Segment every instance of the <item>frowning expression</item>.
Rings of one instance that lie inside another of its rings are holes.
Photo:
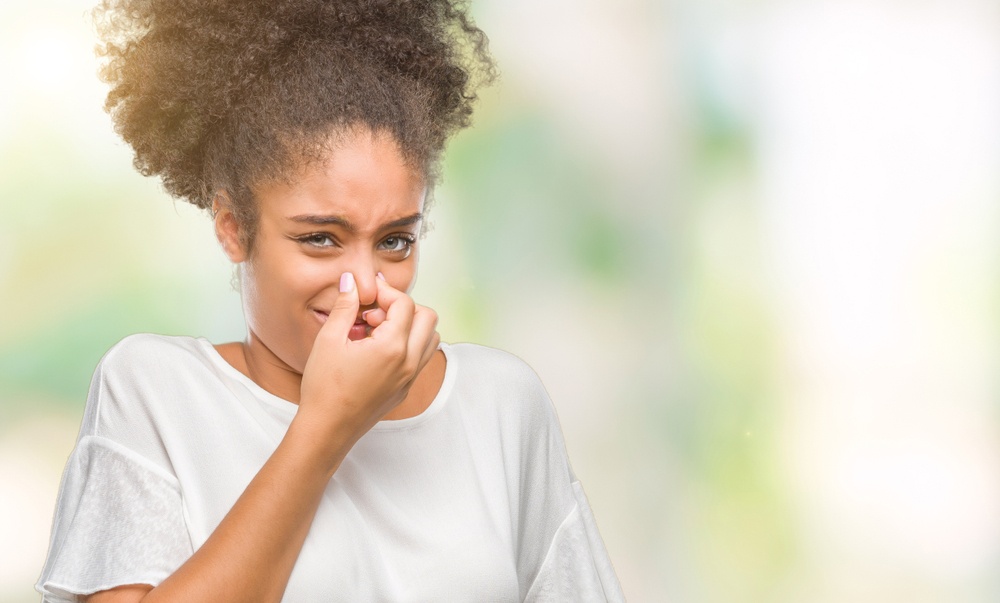
[[[229,241],[224,228],[219,237],[231,259],[242,262],[241,275],[244,311],[249,331],[248,352],[263,347],[274,356],[267,361],[301,374],[317,333],[338,294],[340,277],[346,271],[355,275],[362,310],[375,307],[376,276],[380,271],[392,287],[408,292],[415,280],[425,189],[423,175],[405,161],[392,135],[361,129],[340,136],[323,161],[310,164],[293,182],[277,182],[258,187],[256,194],[259,220],[252,254],[246,256],[236,239]]]

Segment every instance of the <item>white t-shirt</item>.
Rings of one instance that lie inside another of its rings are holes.
[[[380,601],[624,601],[623,595],[583,492],[571,471],[554,411],[539,379],[524,362],[505,352],[470,344],[441,345],[447,361],[442,387],[426,411],[412,418],[380,422],[352,448],[328,485],[285,591],[284,602]],[[204,543],[278,445],[298,407],[267,392],[222,359],[207,340],[144,334],[126,338],[106,353],[94,376],[78,442],[63,475],[47,560],[36,588],[47,602],[78,601],[77,596],[125,584],[159,584]]]

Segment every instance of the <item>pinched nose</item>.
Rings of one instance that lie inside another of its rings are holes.
[[[363,270],[354,270],[355,280],[359,296],[359,303],[361,307],[372,306],[375,304],[377,295],[377,287],[375,282],[377,271],[374,266],[370,266]]]
[[[363,250],[359,248],[350,248],[347,254],[342,255],[338,263],[343,272],[351,272],[354,276],[359,298],[359,304],[362,308],[374,305],[377,297],[376,276],[380,269],[380,262],[378,256],[370,250]]]

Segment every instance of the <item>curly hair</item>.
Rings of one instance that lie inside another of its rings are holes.
[[[357,126],[392,133],[407,161],[422,172],[431,187],[437,178],[439,160],[449,136],[469,125],[478,87],[496,80],[496,69],[488,51],[486,35],[474,24],[464,0],[104,0],[93,12],[102,43],[97,50],[104,59],[100,77],[111,86],[105,105],[120,136],[134,149],[134,166],[145,176],[159,175],[166,191],[201,208],[210,208],[219,189],[227,192],[248,249],[252,249],[257,217],[253,189],[266,181],[291,180],[304,164],[320,159],[335,133]]]

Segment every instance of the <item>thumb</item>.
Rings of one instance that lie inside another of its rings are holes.
[[[359,297],[354,277],[351,272],[344,272],[341,276],[339,287],[340,292],[331,310],[324,327],[328,333],[338,340],[347,341],[351,327],[355,324],[359,307]]]

